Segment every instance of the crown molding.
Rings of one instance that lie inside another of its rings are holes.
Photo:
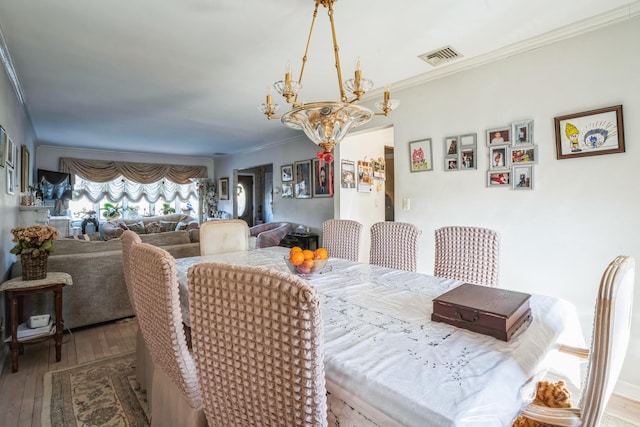
[[[17,75],[8,49],[5,40],[3,32],[0,26],[0,57],[2,61],[5,71],[14,89],[17,98],[24,111],[26,112],[26,106],[24,94],[22,87]]]

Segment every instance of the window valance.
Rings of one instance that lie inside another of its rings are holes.
[[[190,178],[208,178],[208,171],[206,166],[196,166],[128,162],[79,159],[62,157],[60,161],[60,171],[79,176],[86,180],[96,182],[108,182],[121,177],[142,184],[149,184],[166,179],[178,184],[191,184]]]

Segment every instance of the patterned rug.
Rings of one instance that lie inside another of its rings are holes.
[[[135,389],[135,352],[117,356],[61,370],[46,372],[44,379],[44,391],[41,423],[42,427],[88,427],[92,426],[113,427],[149,427],[145,395]]]

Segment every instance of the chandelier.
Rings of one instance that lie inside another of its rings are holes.
[[[273,103],[270,89],[266,97],[266,102],[258,106],[260,111],[266,115],[269,120],[280,118],[282,123],[291,128],[303,130],[309,139],[324,150],[318,153],[318,157],[328,162],[333,158],[331,152],[335,145],[341,141],[349,131],[370,121],[374,115],[381,115],[388,116],[391,111],[399,105],[399,100],[390,99],[389,84],[385,89],[383,100],[376,102],[376,107],[382,112],[374,113],[367,108],[356,104],[366,92],[373,87],[373,81],[363,78],[359,59],[356,63],[356,69],[353,78],[343,82],[333,15],[333,4],[338,0],[314,0],[315,4],[313,15],[298,81],[292,80],[291,67],[287,66],[284,80],[276,82],[273,86],[286,100],[293,107],[281,116],[276,115],[280,105]],[[300,89],[309,48],[319,5],[323,6],[328,9],[340,95],[340,101],[325,101],[305,103],[299,103],[297,100]],[[353,98],[348,99],[344,87],[353,94]]]

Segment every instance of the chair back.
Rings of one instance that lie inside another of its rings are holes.
[[[264,268],[213,263],[200,263],[190,268],[188,272],[190,314],[194,357],[196,362],[203,398],[203,404],[209,425],[224,426],[265,426],[269,425],[296,426],[327,426],[326,390],[324,374],[324,339],[319,297],[315,288],[297,276]]]
[[[130,303],[135,313],[135,306],[133,290],[133,285],[131,277],[131,249],[133,245],[141,243],[141,237],[136,233],[126,229],[121,236],[123,263],[125,282]]]
[[[164,249],[145,243],[141,243],[133,246],[130,250],[131,269],[138,323],[155,367],[160,367],[188,400],[192,408],[201,406],[201,399],[195,364],[188,350],[183,325],[179,299],[179,289],[175,259]]]
[[[330,219],[323,223],[322,245],[327,251],[330,257],[342,258],[354,261],[358,261],[359,257],[360,239],[363,225],[357,221],[342,219]]]
[[[237,219],[229,219],[227,220],[214,220],[205,222],[200,225],[200,255],[210,255],[229,252],[248,250],[249,228],[245,220]]]
[[[418,239],[422,232],[415,226],[411,224],[400,222],[378,222],[371,226],[370,264],[373,264],[385,267],[410,271],[416,271],[417,266]]]
[[[601,279],[595,311],[593,333],[586,377],[581,396],[580,403],[582,410],[582,426],[594,426],[598,425],[619,376],[623,363],[630,338],[631,318],[633,302],[633,289],[635,277],[635,262],[633,258],[628,256],[618,256],[608,265]]]
[[[496,231],[484,228],[457,226],[441,227],[435,231],[435,253],[434,276],[450,278],[460,280],[470,283],[489,286],[498,286],[499,248],[500,237]]]

